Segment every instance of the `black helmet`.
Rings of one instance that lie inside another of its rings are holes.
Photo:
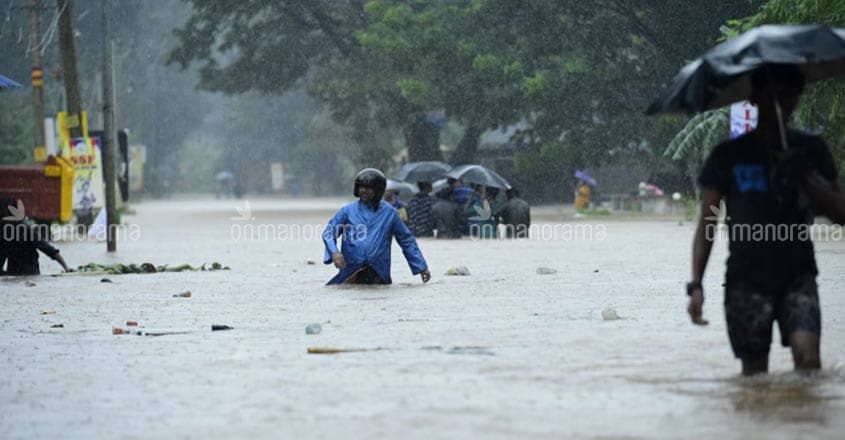
[[[387,182],[384,174],[376,168],[367,168],[360,171],[356,176],[353,193],[355,197],[359,197],[358,190],[360,185],[373,187],[375,194],[375,200],[380,200],[385,192]]]

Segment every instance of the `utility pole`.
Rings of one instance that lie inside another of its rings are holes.
[[[83,137],[81,116],[82,106],[76,63],[74,36],[71,17],[72,17],[70,0],[56,0],[59,13],[59,39],[62,59],[63,73],[68,115],[67,123],[71,138]]]
[[[33,88],[33,108],[34,130],[34,147],[33,154],[35,162],[42,162],[46,160],[46,147],[44,127],[43,81],[43,71],[41,57],[41,48],[39,38],[39,0],[30,0],[31,27],[30,36],[30,46],[32,67],[31,72],[31,81]]]
[[[107,252],[116,252],[115,221],[115,201],[116,197],[115,190],[116,172],[115,174],[116,151],[115,120],[113,82],[112,37],[112,25],[111,0],[103,0],[104,41],[103,86],[103,112],[104,136],[103,173],[105,181],[105,194],[107,233]]]

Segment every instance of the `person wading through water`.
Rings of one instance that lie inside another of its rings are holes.
[[[376,169],[368,168],[359,172],[355,180],[353,194],[360,199],[343,206],[330,220],[323,233],[323,240],[325,247],[324,264],[332,263],[341,271],[327,283],[330,284],[391,284],[390,267],[391,255],[391,241],[395,237],[400,246],[413,274],[419,274],[424,283],[430,281],[431,273],[412,233],[401,219],[398,212],[382,199],[386,186],[386,179],[383,173]],[[338,250],[336,243],[338,236],[342,236],[342,249]]]
[[[804,85],[804,77],[797,68],[785,65],[767,67],[752,74],[752,101],[759,107],[759,122],[756,130],[717,146],[706,161],[701,174],[702,198],[701,213],[693,244],[692,279],[687,285],[689,300],[687,311],[693,323],[704,326],[708,322],[701,318],[704,296],[702,281],[716,231],[719,203],[724,198],[727,208],[726,219],[730,253],[727,263],[724,306],[730,343],[735,356],[741,360],[743,376],[767,372],[773,322],[778,321],[782,345],[791,347],[795,370],[805,371],[821,369],[820,342],[821,320],[816,281],[817,269],[810,232],[815,213],[834,213],[832,194],[839,194],[838,173],[829,149],[819,137],[789,130],[782,139],[780,128],[796,107]],[[823,197],[810,189],[819,187],[819,177],[827,182],[828,188]],[[778,103],[783,118],[778,117]]]

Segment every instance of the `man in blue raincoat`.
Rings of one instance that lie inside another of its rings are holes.
[[[400,246],[413,274],[419,274],[423,282],[428,282],[431,276],[430,271],[412,233],[401,219],[398,212],[382,199],[386,186],[386,178],[378,169],[367,168],[357,174],[354,186],[354,194],[359,200],[343,206],[329,222],[323,233],[325,250],[324,264],[333,263],[341,271],[327,284],[391,284],[390,267],[391,241],[395,236]],[[342,236],[342,251],[338,250],[336,241],[338,236]]]

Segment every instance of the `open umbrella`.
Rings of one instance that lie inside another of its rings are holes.
[[[435,194],[449,186],[448,180],[445,178],[441,179],[439,179],[433,182],[432,185],[432,194]]]
[[[7,88],[18,88],[22,87],[22,85],[9,78],[2,75],[0,75],[0,89]]]
[[[594,187],[598,185],[595,179],[587,173],[581,170],[576,170],[574,176],[576,178],[583,181],[589,185]]]
[[[481,165],[462,165],[452,169],[447,173],[447,177],[458,179],[465,183],[469,183],[505,189],[510,189],[512,186],[501,176],[494,171],[487,168]]]
[[[386,191],[395,191],[399,195],[400,199],[408,200],[414,196],[419,191],[416,185],[411,184],[406,182],[399,181],[394,179],[387,179],[386,187]]]
[[[451,165],[437,161],[421,161],[419,162],[412,162],[404,164],[397,172],[394,177],[398,180],[409,182],[417,182],[421,181],[432,182],[446,177],[446,173],[452,169]]]
[[[769,65],[793,65],[801,70],[807,82],[815,81],[845,74],[845,29],[833,29],[823,25],[764,25],[746,32],[713,48],[681,69],[668,87],[663,90],[647,109],[646,114],[682,112],[693,113],[720,107],[749,98],[751,93],[750,77],[753,72]]]

